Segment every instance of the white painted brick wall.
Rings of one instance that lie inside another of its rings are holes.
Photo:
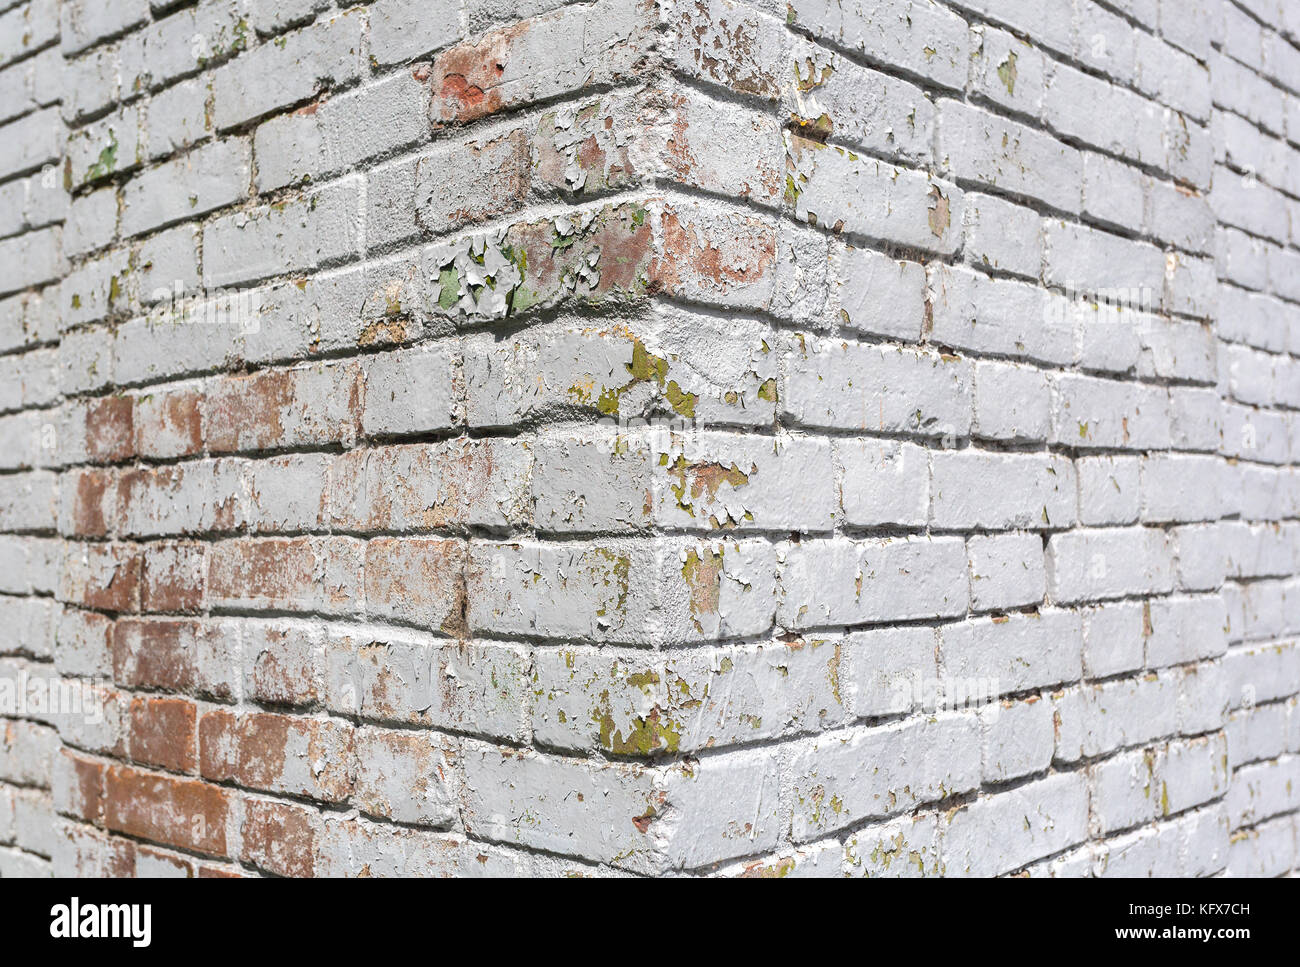
[[[0,685],[33,679],[81,689],[90,712],[0,708],[0,875],[1282,875],[1300,870],[1300,23],[1295,5],[1229,0],[532,0],[380,0],[347,6],[334,0],[0,0],[0,628]]]

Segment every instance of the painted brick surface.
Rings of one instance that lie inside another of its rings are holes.
[[[875,875],[1282,875],[1300,870],[1300,23],[1287,4],[1225,0],[610,0],[301,2],[0,0],[0,876]]]

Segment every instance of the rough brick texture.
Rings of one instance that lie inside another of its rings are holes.
[[[1281,875],[1300,867],[1300,7],[1281,0],[388,0],[348,8],[329,0],[0,0],[0,875]]]

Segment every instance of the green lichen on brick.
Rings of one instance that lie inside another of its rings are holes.
[[[696,406],[698,399],[698,394],[682,391],[676,381],[670,381],[665,388],[665,397],[674,411],[680,415],[690,419],[695,418]]]
[[[1014,94],[1014,88],[1017,77],[1017,55],[1011,51],[997,68],[997,72],[998,76],[1010,94]]]
[[[82,182],[85,183],[105,177],[114,171],[117,159],[118,143],[114,131],[109,128],[109,142],[100,152],[97,161],[88,170]]]
[[[796,79],[796,87],[800,92],[807,93],[825,84],[834,75],[834,69],[829,65],[823,66],[819,73],[811,57],[807,57],[803,60],[807,71],[806,77],[801,73],[799,59],[794,60],[794,71]]]
[[[613,587],[615,591],[614,612],[625,612],[627,599],[630,592],[630,558],[605,548],[598,547],[593,549],[593,553],[606,563],[597,566],[604,572],[598,576],[605,587]],[[596,612],[597,617],[605,617],[611,609],[606,601]]]
[[[599,742],[603,748],[617,755],[650,756],[659,753],[675,753],[679,750],[681,741],[681,728],[656,706],[645,717],[632,717],[626,733],[617,727],[612,715],[608,710],[598,710],[594,717],[599,726]],[[602,698],[608,699],[607,691]]]
[[[449,310],[455,306],[458,300],[459,276],[454,264],[441,267],[439,275],[440,292],[438,302],[443,309]]]

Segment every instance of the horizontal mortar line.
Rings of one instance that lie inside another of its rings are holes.
[[[339,527],[326,522],[314,527],[272,527],[208,528],[154,532],[123,531],[113,527],[106,535],[69,533],[59,535],[69,546],[146,548],[159,542],[211,546],[239,541],[269,543],[278,541],[333,538],[363,543],[374,540],[408,539],[433,539],[482,547],[526,543],[563,547],[614,541],[646,544],[683,539],[706,543],[788,542],[792,535],[813,542],[839,537],[857,541],[917,537],[983,537],[1017,533],[1048,537],[1079,532],[1155,530],[1239,522],[1248,526],[1267,527],[1298,522],[1295,517],[1242,521],[1232,518],[1185,517],[1171,520],[1141,517],[1125,522],[1090,524],[1075,520],[1066,525],[1038,524],[984,524],[941,526],[930,520],[913,524],[867,524],[846,520],[842,508],[834,512],[835,521],[815,526],[794,522],[782,525],[733,527],[648,522],[645,527],[575,529],[565,530],[537,527],[533,521],[511,527],[469,523],[403,528],[371,528]],[[1285,577],[1290,575],[1251,575],[1255,578]],[[1000,455],[1006,451],[974,451]],[[837,480],[849,475],[845,472],[834,475]]]
[[[1262,826],[1290,817],[1300,815],[1300,807],[1292,806],[1261,817],[1253,816],[1247,821],[1230,829],[1230,835],[1235,837],[1238,833],[1257,833]]]
[[[197,466],[215,461],[242,462],[255,466],[286,456],[344,456],[358,452],[459,443],[518,442],[529,444],[552,442],[564,434],[588,435],[591,430],[611,432],[590,435],[590,439],[638,438],[658,433],[653,426],[609,427],[600,416],[532,426],[457,427],[398,435],[359,437],[354,445],[346,448],[341,441],[247,450],[203,452],[177,457],[159,457],[139,454],[116,461],[57,461],[44,466],[0,471],[0,478],[51,474],[58,478],[81,471],[128,472]],[[691,438],[694,432],[725,444],[731,437],[770,440],[853,440],[910,443],[933,452],[973,450],[993,454],[1046,454],[1077,460],[1092,457],[1147,457],[1157,454],[1217,458],[1232,465],[1282,472],[1292,469],[1293,464],[1256,461],[1210,449],[1168,447],[1160,448],[1085,446],[1042,438],[1006,438],[986,436],[976,431],[955,435],[956,445],[944,446],[943,435],[866,427],[831,426],[795,420],[787,416],[782,424],[715,423],[698,430],[670,430],[673,437]]]
[[[59,410],[63,406],[63,402],[60,398],[55,400],[25,404],[17,408],[7,409],[0,408],[0,421],[26,414],[50,414]]]
[[[1228,222],[1216,221],[1216,229],[1229,229],[1255,242],[1260,243],[1283,254],[1292,255],[1300,251],[1297,247],[1288,243],[1280,243],[1270,237],[1258,234],[1255,229]],[[1216,265],[1216,279],[1221,283],[1231,284],[1236,288],[1269,296],[1292,306],[1296,305],[1300,300],[1273,289],[1254,289],[1229,277],[1219,275]],[[1225,253],[1221,248],[1210,256],[1216,260]],[[1266,263],[1267,253],[1259,258],[1259,263]]]
[[[45,854],[40,852],[25,845],[18,843],[16,833],[14,840],[10,843],[0,843],[0,850],[11,850],[21,855],[35,857],[47,862],[53,862],[51,854]]]
[[[1078,760],[1066,771],[1077,772],[1085,771],[1089,766],[1104,762],[1122,753],[1158,745],[1168,745],[1184,740],[1192,740],[1205,736],[1216,735],[1222,732],[1222,727],[1193,734],[1179,732],[1159,737],[1152,738],[1087,759]],[[1049,769],[1033,774],[1014,778],[1005,782],[982,782],[979,791],[992,795],[1034,783],[1050,774]],[[560,749],[557,754],[549,751],[545,754],[558,758],[590,762],[590,752]],[[724,755],[729,752],[751,748],[751,744],[739,744],[711,750],[700,756],[685,754],[689,759],[708,758],[714,753]],[[798,738],[798,733],[768,740],[763,740],[753,745],[760,746],[783,745]],[[667,758],[655,758],[647,760],[633,758],[631,763],[655,769],[668,763]],[[319,804],[318,800],[270,790],[259,790],[250,788],[249,791],[267,793],[273,796],[287,796],[295,801],[306,801],[313,804]],[[858,727],[851,723],[843,726],[809,734],[826,736],[838,731],[852,730]],[[401,723],[407,732],[443,731],[437,728],[414,727]],[[181,778],[212,782],[193,774],[171,773],[164,770],[163,774],[175,775]],[[145,768],[139,771],[160,772],[156,767],[145,764]],[[498,743],[501,738],[493,736],[488,738],[488,744]],[[90,754],[103,758],[107,753],[90,750]],[[626,760],[619,758],[604,761],[615,764]],[[527,748],[507,740],[511,747]],[[107,762],[117,765],[117,760],[108,757]],[[424,828],[419,823],[403,824],[398,825],[410,825]],[[231,785],[224,782],[212,783],[224,786]],[[924,713],[919,713],[915,718],[924,718]]]
[[[758,646],[776,648],[789,640],[802,641],[820,634],[828,641],[861,632],[886,631],[907,627],[928,628],[938,632],[968,624],[987,622],[1003,615],[1027,619],[1044,614],[1080,614],[1094,605],[1145,604],[1155,602],[1208,599],[1219,592],[1215,590],[1178,589],[1123,599],[1082,602],[1068,606],[1038,604],[992,612],[970,613],[941,617],[905,618],[821,626],[784,633],[778,625],[760,633],[703,641],[675,642],[652,646],[613,642],[584,642],[565,636],[525,642],[504,633],[484,629],[466,638],[447,637],[426,625],[398,625],[381,616],[321,616],[332,633],[355,628],[361,637],[398,633],[403,637],[422,636],[427,647],[437,649],[453,645],[496,646],[547,651],[575,650],[622,655],[629,660],[678,659],[711,651],[719,653]],[[149,625],[179,622],[207,627],[233,619],[255,626],[267,623],[305,624],[314,618],[301,612],[243,611],[230,610],[201,613],[118,613],[117,621]],[[1008,697],[1034,695],[1063,685],[1086,687],[1107,685],[1137,679],[1152,672],[1170,674],[1219,662],[1229,654],[1255,651],[1260,645],[1234,645],[1221,654],[1191,658],[1158,667],[1143,666],[1096,677],[1083,674],[1080,678],[1003,693]],[[69,603],[63,609],[88,614],[103,614],[95,609]],[[38,665],[57,665],[57,658],[31,659]],[[888,718],[897,713],[864,714],[856,718]],[[1282,647],[1296,644],[1287,640]]]
[[[14,54],[7,60],[0,64],[0,71],[5,71],[23,62],[33,60],[35,56],[60,45],[60,35],[57,31],[53,36],[38,46],[25,46],[18,52]],[[5,12],[13,10],[20,6],[20,2],[11,3]]]
[[[1234,775],[1239,769],[1270,765],[1276,763],[1278,759],[1284,756],[1296,757],[1296,753],[1288,749],[1283,749],[1270,755],[1260,755],[1255,757],[1238,760],[1231,763],[1231,771]],[[1261,703],[1261,705],[1270,704],[1284,704],[1290,699],[1280,699],[1270,703]]]
[[[66,219],[61,217],[38,223],[24,223],[23,227],[17,231],[0,237],[0,241],[19,241],[25,236],[55,227],[59,227],[65,224]]]

